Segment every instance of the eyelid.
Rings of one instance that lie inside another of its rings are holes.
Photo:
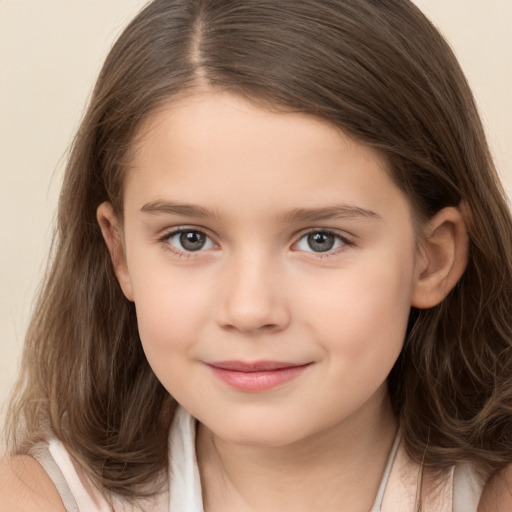
[[[314,227],[302,230],[294,236],[296,241],[292,244],[292,250],[299,252],[304,252],[317,257],[325,257],[336,254],[338,252],[355,244],[354,240],[355,236],[346,233],[333,228]],[[197,232],[203,234],[214,246],[214,248],[219,248],[219,244],[215,241],[215,237],[210,234],[210,230],[202,227],[191,225],[180,225],[169,228],[161,235],[157,238],[157,242],[161,243],[165,249],[182,257],[193,257],[204,251],[213,248],[211,247],[205,249],[201,248],[196,251],[181,250],[168,242],[170,238],[184,232]],[[338,240],[342,242],[341,246],[323,252],[311,250],[294,249],[301,240],[307,236],[315,233],[319,233],[332,235]]]
[[[197,226],[189,225],[180,225],[167,229],[162,235],[158,237],[157,241],[163,244],[163,248],[181,256],[191,257],[198,253],[204,252],[206,250],[211,249],[211,247],[204,249],[202,248],[195,251],[188,251],[184,249],[182,250],[172,245],[169,241],[169,239],[182,233],[191,232],[195,232],[203,234],[217,249],[218,244],[214,239],[214,237],[209,234],[209,230]]]
[[[338,240],[342,242],[341,246],[323,252],[311,250],[296,249],[294,250],[305,252],[319,257],[323,257],[335,254],[336,253],[344,248],[349,247],[354,245],[353,237],[347,235],[345,232],[341,233],[337,230],[332,228],[326,228],[318,227],[301,231],[296,237],[296,241],[292,244],[292,248],[297,246],[301,240],[310,235],[318,233],[332,235]]]

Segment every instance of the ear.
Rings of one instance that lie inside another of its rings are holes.
[[[97,220],[100,226],[102,234],[110,254],[115,274],[123,292],[128,300],[133,301],[133,294],[132,285],[129,273],[118,219],[114,212],[113,205],[109,202],[104,202],[97,208]]]
[[[417,275],[414,285],[411,304],[417,308],[423,309],[430,308],[440,303],[454,287],[464,273],[468,258],[468,248],[469,240],[464,205],[458,207],[448,207],[441,210],[429,221],[424,230],[424,234],[417,260]]]

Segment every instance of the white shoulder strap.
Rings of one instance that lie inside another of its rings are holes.
[[[169,440],[170,463],[169,472],[169,491],[170,495],[169,512],[203,512],[203,507],[200,478],[197,462],[195,448],[196,421],[183,407],[178,407],[174,417]]]
[[[475,467],[469,464],[461,464],[455,467],[454,478],[453,507],[453,512],[477,512],[478,505],[483,489],[485,483],[485,479],[477,473]]]
[[[391,471],[401,439],[401,431],[400,428],[397,432],[396,436],[389,455],[385,470],[382,477],[381,481],[373,506],[369,512],[380,512],[382,509],[382,504],[384,499],[384,495],[387,487],[389,478]]]
[[[93,486],[88,481],[85,475],[72,460],[68,452],[62,443],[53,437],[48,444],[48,450],[57,465],[74,500],[77,508],[70,510],[78,510],[81,512],[110,512],[111,510],[107,502]],[[53,481],[64,499],[68,495],[62,481],[58,482]]]
[[[30,455],[43,467],[55,486],[59,494],[67,512],[79,512],[78,506],[71,492],[64,476],[61,470],[51,454],[50,454],[47,443],[40,443],[31,448]]]

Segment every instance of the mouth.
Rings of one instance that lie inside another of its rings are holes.
[[[240,391],[251,392],[260,392],[272,389],[280,386],[300,376],[312,363],[297,363],[274,361],[256,361],[252,362],[238,361],[222,361],[207,364],[211,369],[214,376],[230,387]]]

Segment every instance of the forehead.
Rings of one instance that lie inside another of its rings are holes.
[[[357,142],[332,124],[302,113],[274,112],[229,94],[215,93],[202,93],[170,102],[149,118],[140,130],[125,181],[125,202],[135,203],[140,207],[144,201],[163,199],[169,194],[173,200],[199,203],[207,207],[230,210],[237,207],[258,209],[267,205],[271,208],[291,209],[299,207],[306,201],[310,207],[320,207],[328,203],[353,203],[360,208],[385,209],[396,200],[407,203],[406,198],[391,180],[384,160],[377,152]]]

